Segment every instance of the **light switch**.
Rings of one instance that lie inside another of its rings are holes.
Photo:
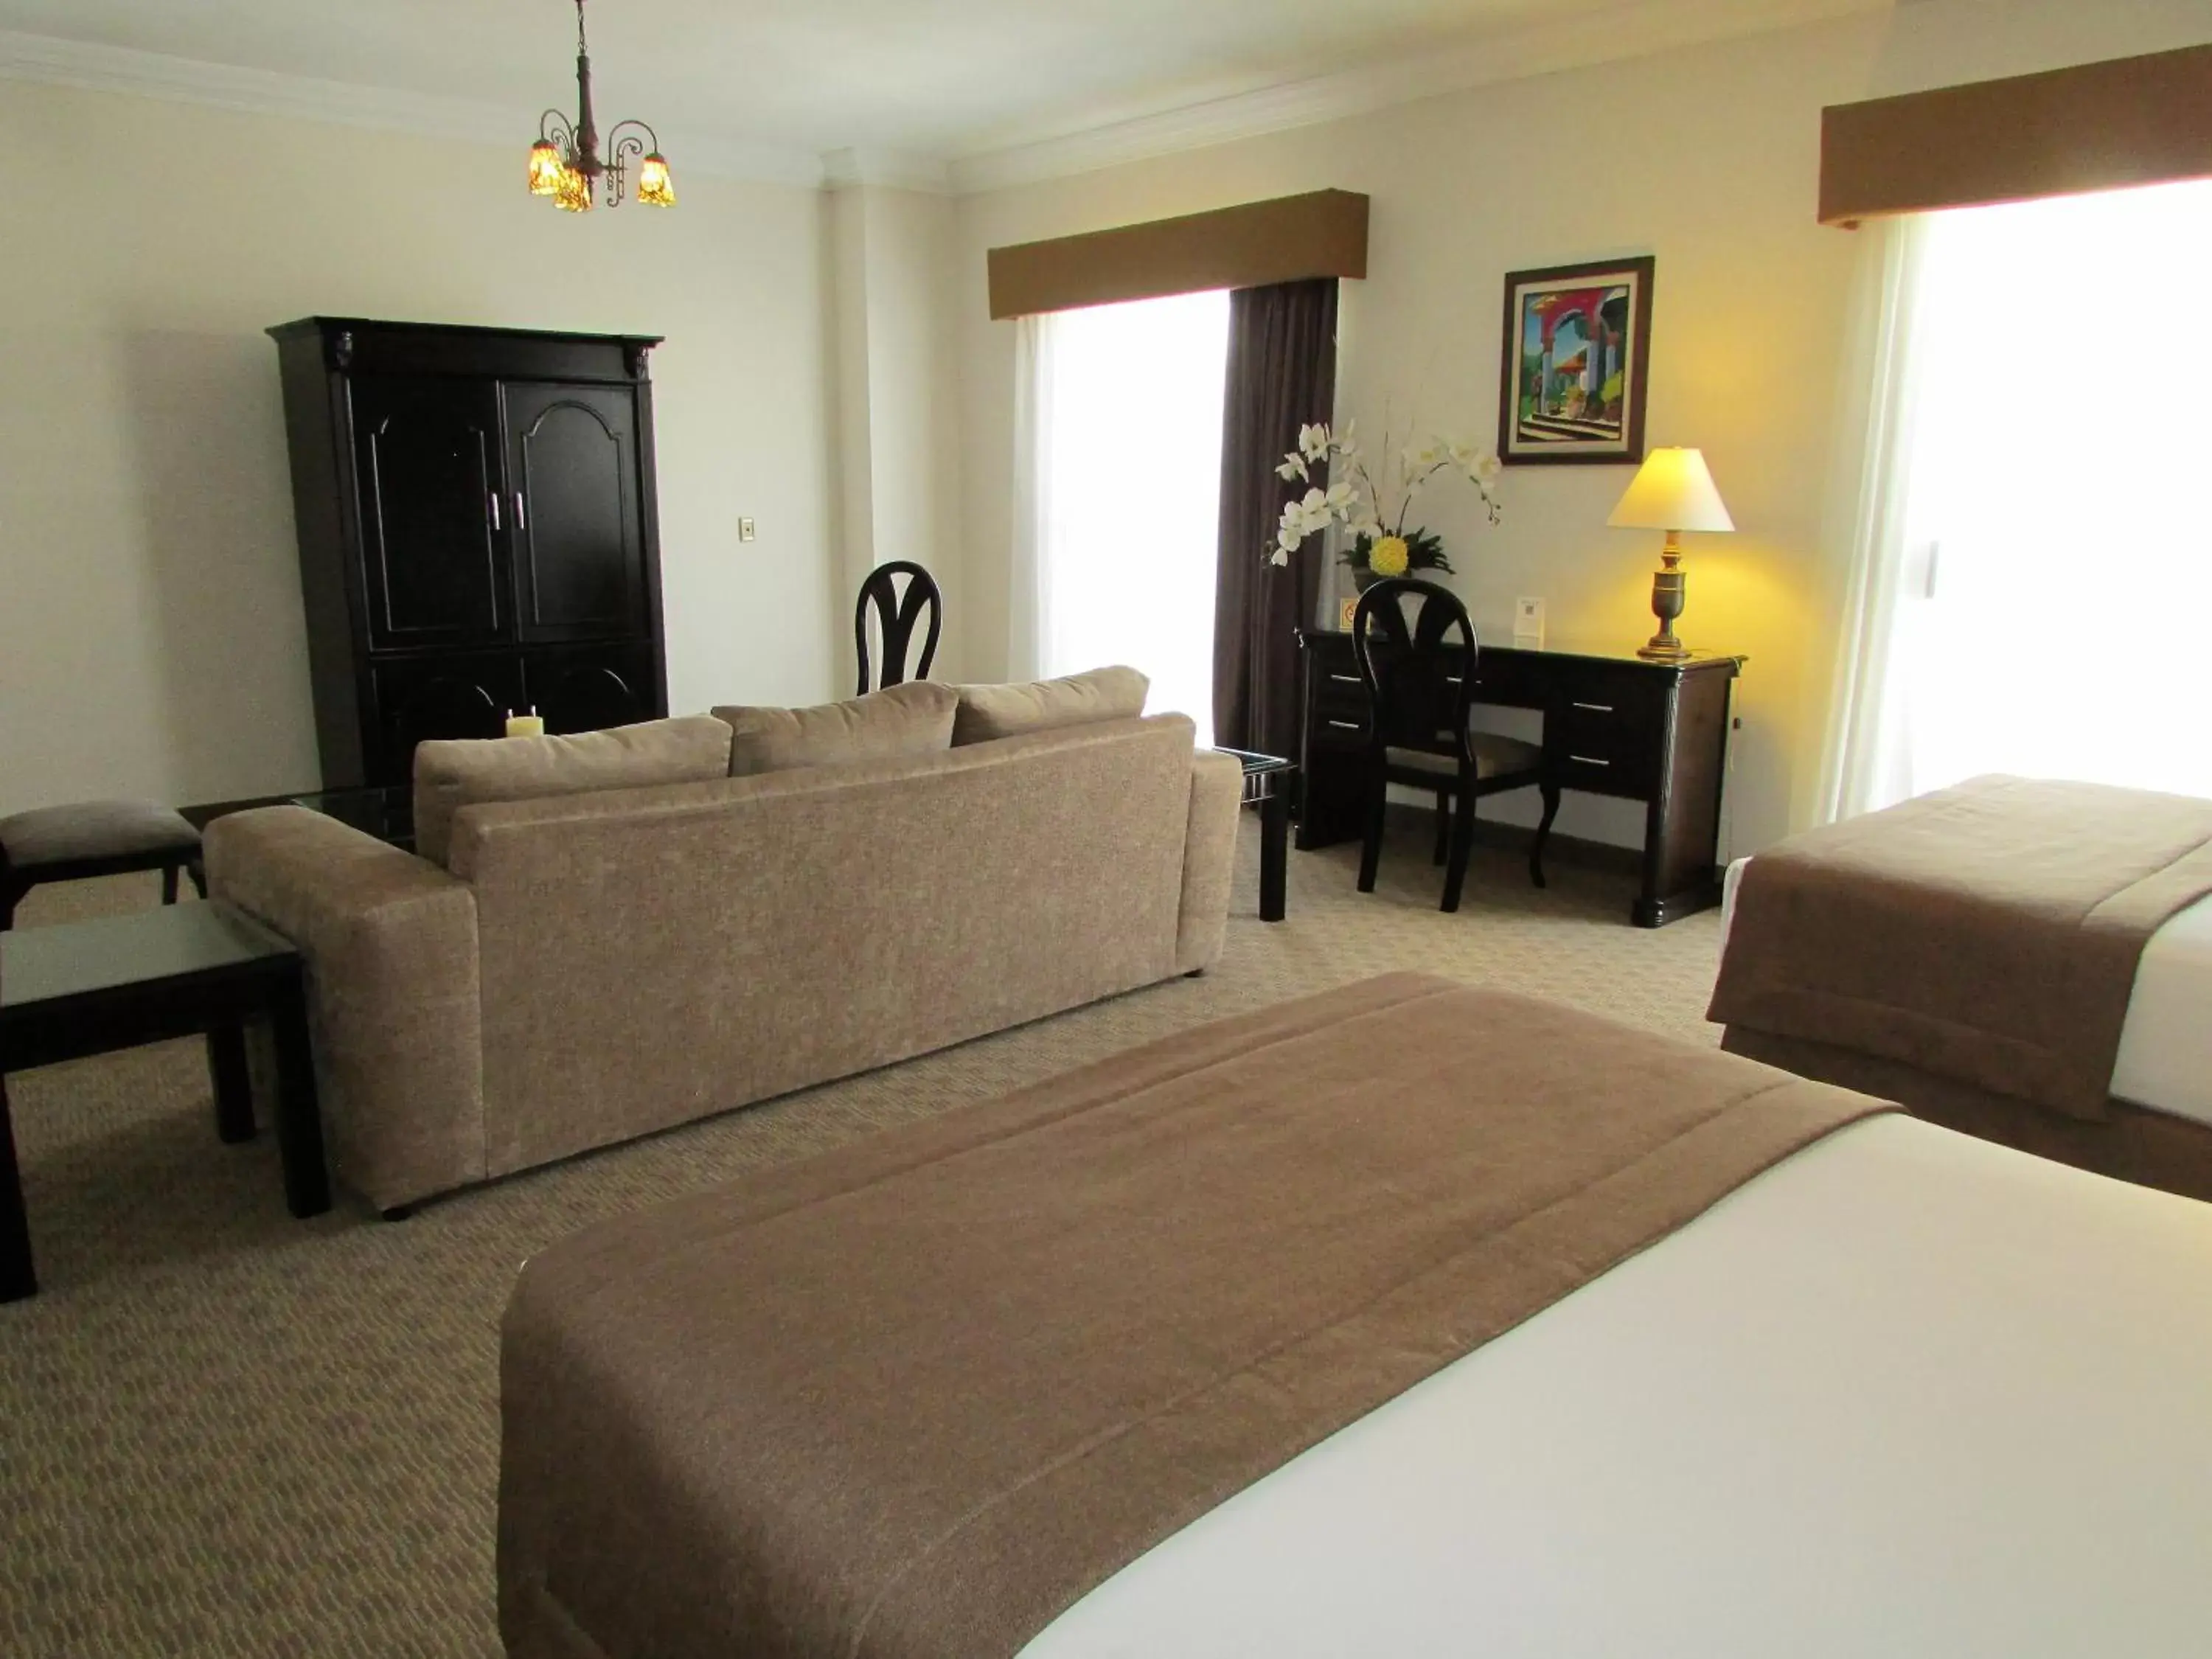
[[[753,518],[748,516],[738,519],[738,538],[741,543],[750,543],[756,539],[756,523]]]

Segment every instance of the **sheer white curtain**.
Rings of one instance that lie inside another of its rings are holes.
[[[1152,681],[1149,710],[1185,712],[1198,723],[1200,743],[1210,743],[1215,579],[1222,419],[1229,324],[1229,295],[1218,292],[1060,313],[1020,321],[1017,371],[1015,549],[1011,656],[1017,675],[1061,675],[1120,661],[1141,669]]]
[[[2202,656],[2212,611],[2212,526],[2204,480],[2212,465],[2212,336],[2198,315],[2212,265],[2212,184],[2189,184],[1933,216],[1902,237],[1898,347],[1910,359],[1898,382],[1903,407],[1863,499],[1855,592],[1863,592],[1866,624],[1847,659],[1860,678],[1838,702],[1835,811],[1862,811],[1990,771],[2064,777],[2212,796],[2212,742],[2204,736]]]

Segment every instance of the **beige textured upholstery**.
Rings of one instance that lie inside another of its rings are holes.
[[[221,817],[208,826],[204,849],[211,893],[267,923],[299,947],[307,963],[312,1029],[326,1143],[334,1176],[383,1208],[484,1176],[477,905],[468,887],[428,861],[380,842],[331,817],[296,806],[280,806]]]
[[[921,680],[883,689],[842,702],[805,708],[716,707],[712,714],[732,728],[727,772],[735,776],[836,763],[928,754],[951,747],[958,693],[951,686]]]
[[[709,781],[465,805],[453,816],[449,873],[319,816],[289,808],[222,818],[210,836],[217,890],[301,943],[308,957],[340,1176],[386,1207],[936,1048],[1210,964],[1222,948],[1241,772],[1228,757],[1194,754],[1191,721],[1171,715],[1096,723],[941,752]]]
[[[130,800],[102,800],[33,809],[0,819],[0,852],[16,870],[28,872],[45,865],[174,852],[187,854],[199,846],[199,833],[174,810],[152,803]]]
[[[1538,744],[1492,733],[1473,732],[1471,741],[1479,780],[1540,769],[1543,751]],[[1423,750],[1391,747],[1385,751],[1389,764],[1436,773],[1443,779],[1455,778],[1459,763],[1451,756]]]
[[[417,850],[435,863],[447,864],[453,814],[465,805],[714,778],[727,774],[732,736],[726,725],[709,715],[695,715],[573,735],[430,741],[417,745],[414,763],[414,812]]]
[[[1057,679],[1024,684],[967,685],[958,688],[959,706],[951,741],[957,746],[1097,721],[1134,718],[1142,714],[1149,686],[1148,678],[1132,667],[1111,666]]]
[[[1176,967],[1180,973],[1198,972],[1218,959],[1224,947],[1238,815],[1243,799],[1243,774],[1241,763],[1230,755],[1207,750],[1195,755],[1191,775]]]

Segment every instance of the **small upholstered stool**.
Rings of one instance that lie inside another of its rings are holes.
[[[0,819],[0,931],[12,927],[15,905],[35,884],[157,869],[163,872],[163,902],[177,902],[179,872],[188,874],[203,897],[206,893],[198,832],[178,811],[151,803],[134,801],[97,801],[36,809]]]

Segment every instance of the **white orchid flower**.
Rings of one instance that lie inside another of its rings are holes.
[[[1294,551],[1303,543],[1304,537],[1297,526],[1285,524],[1279,528],[1276,539],[1278,550],[1285,554]]]
[[[1305,461],[1299,456],[1294,454],[1287,456],[1283,463],[1277,467],[1276,471],[1279,477],[1287,481],[1294,479],[1310,482],[1310,476]]]
[[[1328,488],[1325,499],[1327,506],[1333,514],[1341,516],[1349,511],[1353,502],[1352,487],[1349,482],[1341,481],[1332,483]]]
[[[1328,428],[1324,424],[1302,425],[1299,431],[1298,446],[1301,454],[1309,461],[1319,461],[1326,459],[1331,444],[1331,436]]]
[[[1495,489],[1502,478],[1502,461],[1496,454],[1485,453],[1478,458],[1470,472],[1471,479],[1486,493]]]
[[[1273,566],[1285,567],[1289,564],[1289,552],[1279,547],[1270,552],[1267,562]]]

